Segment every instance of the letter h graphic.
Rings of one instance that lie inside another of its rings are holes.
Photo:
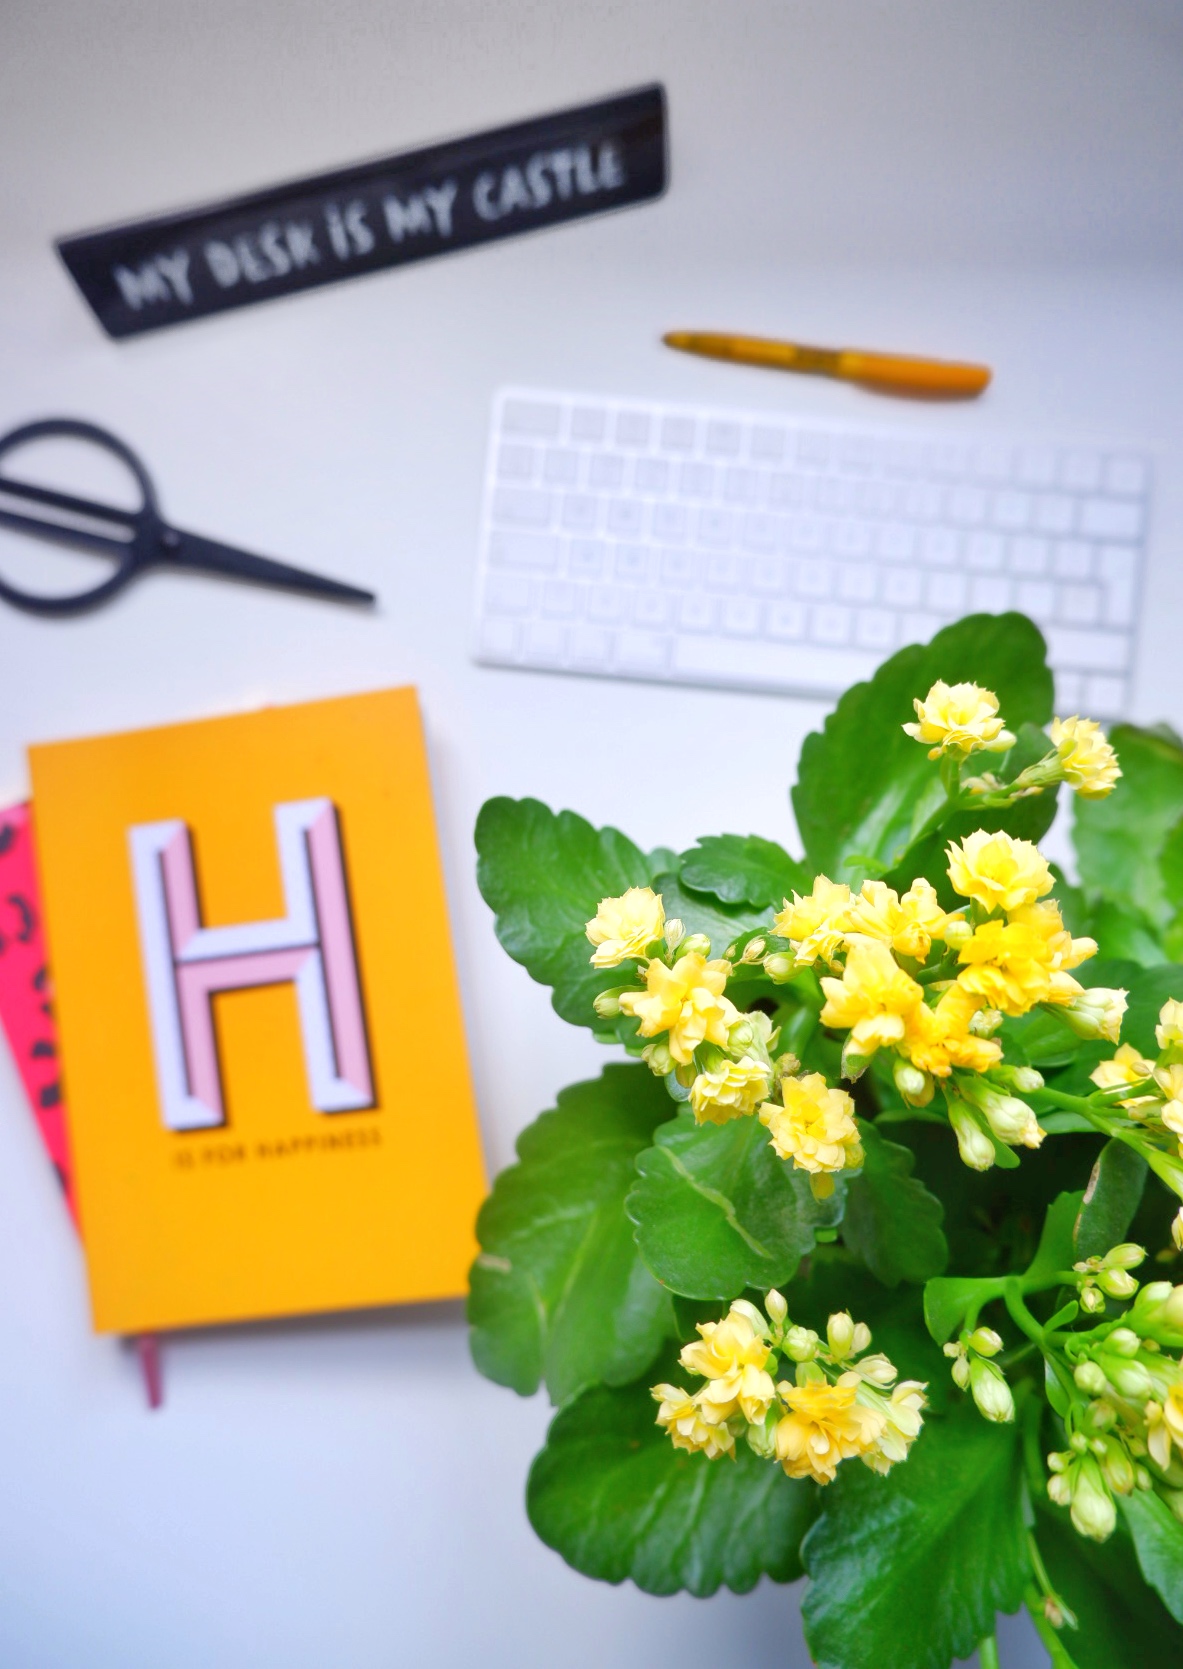
[[[202,927],[189,829],[179,819],[134,826],[129,831],[141,945],[147,983],[159,1093],[165,1126],[178,1131],[221,1126],[226,1121],[211,1001],[216,993],[291,982],[295,985],[309,1091],[313,1107],[324,1114],[372,1107],[373,1085],[336,809],[327,798],[276,804],[274,813],[286,910],[283,918],[219,927]]]

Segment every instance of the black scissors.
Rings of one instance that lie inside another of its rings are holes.
[[[67,438],[88,442],[114,455],[129,469],[139,487],[142,503],[130,510],[92,501],[0,474],[0,526],[114,560],[116,570],[90,589],[66,595],[41,595],[20,590],[0,579],[0,598],[25,611],[50,617],[79,613],[103,603],[139,575],[152,568],[209,573],[286,588],[322,598],[357,603],[374,603],[374,593],[171,527],[161,516],[151,478],[135,453],[110,432],[84,421],[61,418],[29,423],[0,438],[0,457],[27,443],[50,438]],[[31,507],[27,513],[6,507],[5,500],[22,500]],[[95,532],[94,524],[111,529]]]

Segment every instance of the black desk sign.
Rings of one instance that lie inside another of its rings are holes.
[[[619,97],[192,210],[63,239],[56,244],[63,261],[109,336],[120,338],[190,319],[659,197],[667,184],[665,93],[656,85]]]

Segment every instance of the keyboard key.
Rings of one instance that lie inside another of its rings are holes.
[[[1084,708],[1089,714],[1107,718],[1121,717],[1126,701],[1126,679],[1094,674],[1086,679]]]
[[[1149,483],[1148,470],[1143,460],[1135,457],[1119,457],[1110,458],[1105,469],[1104,486],[1108,493],[1121,496],[1138,496],[1145,491]]]
[[[578,452],[565,448],[549,448],[545,454],[543,469],[543,479],[548,485],[573,486],[577,484],[579,475],[580,456]]]
[[[548,581],[543,589],[542,604],[542,613],[548,617],[571,618],[577,612],[578,588],[569,581]]]
[[[1080,530],[1085,536],[1106,539],[1133,539],[1140,536],[1142,524],[1142,512],[1140,503],[1113,499],[1087,499],[1081,507]]]
[[[1056,616],[1056,606],[1055,587],[1049,583],[1041,581],[1022,581],[1016,584],[1015,608],[1028,615],[1040,626],[1048,625]]]
[[[674,588],[682,589],[690,587],[695,583],[699,566],[698,559],[689,553],[680,551],[667,550],[662,553],[661,564],[661,577],[666,584]]]
[[[781,524],[780,519],[766,514],[752,513],[745,516],[743,521],[742,542],[746,549],[758,552],[771,552],[777,549],[780,542]]]
[[[1137,563],[1135,550],[1122,546],[1105,546],[1098,553],[1098,573],[1105,591],[1104,619],[1108,625],[1117,627],[1134,625],[1137,581]]]
[[[1094,491],[1101,485],[1102,460],[1097,453],[1086,450],[1074,450],[1064,457],[1061,475],[1063,485],[1073,491],[1082,492]]]
[[[837,525],[832,543],[833,549],[839,554],[845,556],[862,556],[870,554],[873,537],[873,529],[865,522],[846,519]]]
[[[519,399],[509,399],[503,404],[502,427],[506,433],[544,437],[557,437],[560,427],[562,408],[556,403]]]
[[[1040,531],[1052,534],[1066,534],[1074,529],[1076,515],[1076,502],[1063,494],[1046,493],[1039,496],[1034,504],[1033,525]]]
[[[532,446],[520,444],[504,443],[499,448],[497,458],[497,475],[500,480],[514,482],[529,482],[533,477],[536,454]]]
[[[1052,561],[1052,572],[1056,578],[1064,580],[1088,580],[1092,575],[1092,547],[1079,541],[1059,541],[1054,549]]]
[[[918,530],[910,525],[899,523],[889,523],[878,530],[876,544],[878,555],[890,561],[901,562],[912,560],[917,549]]]
[[[725,684],[777,690],[811,688],[827,691],[870,677],[878,661],[873,653],[851,649],[829,649],[764,641],[701,637],[677,637],[674,645],[672,665],[675,672],[687,677]]]
[[[565,657],[566,629],[557,623],[535,621],[524,626],[520,652],[522,658],[526,663],[544,666],[561,665]]]
[[[740,466],[732,466],[725,471],[723,493],[724,499],[729,503],[739,505],[751,505],[759,502],[764,478],[761,472]]]
[[[1054,448],[1037,444],[1021,447],[1015,462],[1014,478],[1022,485],[1035,488],[1047,488],[1055,485],[1057,473],[1057,456]]]
[[[696,434],[696,424],[692,418],[680,416],[666,416],[662,422],[660,434],[660,444],[662,449],[668,451],[685,452],[694,450]]]
[[[966,542],[966,566],[971,572],[984,573],[999,573],[1005,568],[1007,542],[997,533],[979,532],[971,535]]]
[[[854,637],[858,646],[886,653],[894,647],[896,641],[895,616],[883,609],[861,609],[856,613]]]
[[[662,503],[654,506],[652,514],[652,523],[654,538],[664,542],[676,543],[687,539],[689,520],[685,508],[679,505]]]
[[[621,670],[643,673],[659,673],[665,669],[669,654],[669,640],[667,635],[649,631],[623,630],[616,634],[615,663]]]
[[[839,436],[836,449],[838,469],[843,473],[864,476],[870,474],[876,464],[876,450],[874,442],[868,437],[849,434]]]
[[[587,579],[597,579],[604,573],[605,546],[597,540],[576,539],[570,542],[568,549],[567,570],[573,577]]]
[[[658,458],[642,457],[637,459],[634,466],[633,483],[637,491],[660,496],[669,490],[670,478],[670,467],[667,461]]]
[[[503,487],[496,490],[493,496],[493,518],[499,525],[528,528],[544,528],[550,525],[554,500],[550,493],[524,488]]]
[[[921,573],[916,569],[891,567],[884,570],[882,594],[885,602],[898,608],[910,607],[921,602],[923,582]]]
[[[633,598],[632,617],[637,624],[648,627],[660,627],[668,624],[673,614],[672,600],[667,593],[653,589],[645,589],[637,592]]]
[[[701,593],[689,593],[681,597],[678,607],[678,624],[683,630],[699,632],[709,632],[714,624],[716,606],[713,600]]]
[[[927,612],[915,611],[902,615],[899,622],[900,640],[902,644],[927,643],[945,622],[941,617]]]
[[[1059,616],[1064,623],[1070,625],[1093,625],[1100,622],[1102,597],[1100,589],[1094,586],[1067,584],[1060,587]]]
[[[496,614],[510,615],[528,613],[533,604],[533,584],[526,576],[512,574],[491,574],[487,582],[484,595],[486,610]]]
[[[494,533],[489,541],[489,561],[494,566],[548,571],[557,568],[559,553],[559,539],[552,535]]]
[[[639,544],[622,544],[615,547],[613,566],[614,575],[620,581],[632,584],[648,584],[653,564],[651,552],[646,546]]]
[[[571,532],[594,532],[598,525],[600,501],[591,495],[571,493],[564,494],[561,520],[564,528]]]
[[[1130,652],[1130,644],[1127,636],[1116,632],[1078,630],[1066,627],[1050,626],[1046,632],[1049,648],[1049,658],[1057,668],[1104,672],[1123,672],[1127,666]]]
[[[969,582],[963,574],[955,572],[931,574],[927,579],[924,599],[927,606],[937,613],[955,615],[965,611],[969,592]]]
[[[607,512],[607,531],[617,537],[635,538],[643,532],[645,516],[645,507],[643,503],[634,499],[624,498],[613,498],[608,501]]]
[[[970,472],[977,481],[988,484],[1004,482],[1012,477],[1012,454],[1008,447],[994,443],[986,443],[975,448],[970,461]]]
[[[790,548],[796,551],[816,551],[821,549],[824,543],[825,525],[819,518],[807,515],[796,515],[787,519],[787,541]]]
[[[969,486],[959,486],[950,494],[948,508],[951,520],[957,524],[966,527],[976,527],[985,521],[988,509],[988,495],[982,489]]]
[[[825,468],[829,462],[831,449],[831,438],[828,434],[806,431],[798,433],[797,442],[797,459],[802,466],[815,470]]]
[[[717,420],[707,423],[705,451],[710,455],[724,457],[736,457],[740,451],[742,433],[741,424],[726,420]]]
[[[720,622],[722,630],[730,635],[745,636],[753,635],[758,631],[760,619],[760,606],[754,599],[734,596],[727,599],[722,605]]]
[[[632,448],[648,446],[650,430],[650,416],[646,413],[626,410],[618,413],[615,430],[617,444]]]
[[[695,525],[698,542],[708,548],[727,548],[731,543],[734,530],[734,519],[730,511],[712,510],[701,510],[696,517]]]
[[[806,613],[802,604],[787,602],[779,602],[769,606],[766,616],[766,635],[777,640],[799,640],[805,635]]]
[[[1010,609],[1012,584],[1009,579],[999,576],[975,576],[970,582],[969,608],[971,612],[1001,613]]]
[[[753,560],[749,567],[749,576],[751,588],[757,593],[764,596],[777,595],[784,591],[787,583],[787,565],[782,559],[764,557]]]
[[[1022,537],[1010,541],[1008,568],[1012,574],[1024,576],[1037,576],[1048,573],[1051,561],[1051,547],[1048,540],[1035,537]]]
[[[769,502],[775,507],[788,509],[803,507],[806,498],[805,484],[800,476],[782,474],[776,474],[771,477],[769,484]]]
[[[606,668],[611,656],[613,643],[612,634],[600,628],[583,625],[572,628],[569,633],[567,654],[569,666],[586,670],[600,670]]]
[[[852,610],[838,603],[814,607],[811,614],[812,636],[816,642],[828,645],[844,645],[850,641],[853,623]]]
[[[1079,714],[1084,706],[1086,681],[1083,675],[1075,672],[1057,671],[1055,677],[1056,710],[1062,714]]]
[[[624,473],[624,460],[616,454],[606,453],[592,454],[589,464],[588,477],[588,486],[597,491],[611,491],[619,489],[623,485]]]
[[[785,456],[785,431],[770,427],[758,425],[752,428],[749,445],[750,456],[755,460],[764,463],[777,463]]]
[[[578,407],[572,412],[570,430],[572,439],[586,443],[600,443],[605,436],[607,424],[607,415],[603,408]]]
[[[1021,530],[1030,526],[1032,513],[1032,500],[1029,494],[1004,489],[994,495],[991,511],[991,520],[996,527],[1005,530]]]
[[[680,497],[694,499],[707,499],[714,495],[715,472],[714,465],[698,462],[688,462],[681,466],[678,475],[677,491]]]
[[[614,622],[624,617],[626,601],[625,595],[619,588],[605,585],[593,585],[588,592],[586,611],[589,619],[600,622]]]
[[[961,553],[961,535],[947,528],[929,527],[921,532],[918,552],[921,563],[927,568],[952,568],[959,565]],[[990,536],[974,535],[971,543],[978,543]]]
[[[844,564],[839,567],[837,594],[844,602],[867,603],[875,601],[877,595],[879,575],[877,569],[869,564]]]
[[[834,477],[824,477],[816,483],[814,502],[817,508],[833,514],[849,511],[853,506],[853,482]]]
[[[736,591],[740,587],[741,574],[739,558],[731,556],[713,556],[705,561],[705,581],[708,589],[730,592]]]
[[[479,652],[483,657],[496,661],[517,662],[520,627],[511,619],[487,618],[482,622],[479,643]]]
[[[816,599],[824,599],[832,596],[835,574],[831,564],[821,560],[799,561],[795,566],[795,572],[793,578],[793,588],[798,596]]]

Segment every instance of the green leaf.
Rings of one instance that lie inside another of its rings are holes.
[[[1074,1230],[1084,1196],[1082,1192],[1066,1192],[1058,1195],[1048,1208],[1039,1242],[1034,1259],[1021,1279],[1023,1289],[1030,1292],[1042,1290],[1053,1283],[1053,1278],[1057,1273],[1070,1271],[1077,1257]]]
[[[1132,1536],[1142,1574],[1159,1595],[1177,1623],[1183,1623],[1183,1526],[1163,1500],[1150,1489],[1121,1498],[1121,1506]]]
[[[695,846],[681,856],[680,869],[683,884],[696,891],[710,893],[724,903],[779,907],[792,891],[807,892],[813,882],[804,867],[776,843],[756,835],[726,835],[701,837]]]
[[[725,1586],[740,1594],[750,1591],[764,1574],[779,1582],[792,1582],[802,1573],[797,1549],[815,1511],[816,1489],[807,1482],[788,1479],[778,1465],[758,1458],[741,1441],[734,1461],[678,1451],[655,1423],[656,1408],[646,1383],[620,1390],[594,1389],[557,1415],[529,1475],[526,1510],[539,1537],[582,1574],[617,1584],[627,1578],[648,1593],[665,1595],[684,1589],[702,1598]]]
[[[644,1372],[675,1328],[671,1300],[640,1259],[623,1203],[635,1176],[634,1161],[670,1110],[664,1086],[642,1065],[609,1065],[598,1080],[577,1084],[560,1092],[557,1109],[543,1114],[517,1141],[519,1162],[501,1173],[476,1225],[482,1249],[472,1268],[469,1313],[472,1355],[481,1373],[528,1396],[544,1377],[553,1402],[563,1402],[593,1383],[622,1384]]]
[[[925,1323],[932,1338],[938,1344],[943,1344],[962,1328],[970,1314],[978,1311],[988,1302],[1002,1295],[1006,1283],[1005,1277],[937,1277],[927,1281],[924,1292],[924,1309]]]
[[[906,647],[883,664],[870,682],[854,685],[841,699],[821,731],[805,738],[792,800],[809,870],[855,884],[869,874],[881,874],[900,863],[915,837],[918,820],[941,804],[936,766],[927,759],[927,750],[904,733],[901,725],[914,719],[913,698],[924,697],[935,680],[979,682],[997,693],[1005,720],[1013,730],[1025,722],[1046,725],[1052,713],[1052,679],[1045,663],[1045,644],[1035,625],[1020,615],[971,616],[939,632],[928,645]],[[1054,813],[1053,794],[1018,802],[1027,809],[1045,801]],[[989,816],[978,815],[970,826],[993,826]],[[1047,813],[1023,810],[1024,818]]]
[[[771,925],[773,911],[771,906],[755,906],[747,904],[725,904],[708,894],[691,892],[683,883],[682,877],[670,871],[664,871],[655,877],[652,884],[662,896],[667,917],[682,919],[687,933],[703,933],[711,940],[712,956],[720,957],[731,941],[739,934],[758,927]]]
[[[597,992],[622,983],[620,970],[597,970],[590,966],[591,948],[585,936],[585,923],[595,915],[600,900],[652,882],[647,858],[622,834],[611,828],[597,829],[570,810],[555,814],[538,800],[497,798],[483,804],[474,833],[478,854],[477,879],[483,897],[495,913],[497,935],[504,949],[538,982],[553,987],[553,1006],[564,1019],[613,1036],[591,1007]]]
[[[842,1233],[846,1244],[883,1284],[893,1288],[902,1281],[922,1283],[946,1269],[949,1249],[941,1225],[944,1214],[942,1205],[912,1173],[915,1159],[908,1148],[884,1139],[874,1125],[860,1120],[860,1135],[866,1156],[863,1166],[849,1181]]]
[[[1153,1059],[1159,1053],[1155,1032],[1162,1006],[1169,998],[1183,999],[1183,965],[1165,964],[1140,971],[1130,978],[1128,1008],[1123,1020],[1121,1035],[1122,1041],[1132,1043],[1139,1052]]]
[[[1168,960],[1161,932],[1150,920],[1132,905],[1120,904],[1108,899],[1100,899],[1093,906],[1086,931],[1097,942],[1099,956],[1111,959],[1127,959],[1145,965],[1160,964]]]
[[[1120,1528],[1102,1545],[1076,1534],[1067,1513],[1041,1501],[1036,1516],[1036,1538],[1054,1588],[1078,1618],[1079,1628],[1063,1631],[1063,1637],[1079,1669],[1153,1669],[1180,1661],[1183,1636],[1156,1595],[1142,1580],[1129,1537]]]
[[[1145,1159],[1127,1144],[1115,1139],[1107,1143],[1098,1157],[1084,1195],[1074,1231],[1074,1247],[1077,1260],[1103,1255],[1113,1247],[1123,1242],[1141,1201],[1148,1169]]]
[[[951,1659],[969,1657],[980,1639],[993,1632],[996,1612],[1018,1609],[1029,1573],[1021,1497],[1022,1470],[1018,1429],[983,1421],[971,1402],[960,1402],[944,1417],[930,1418],[907,1459],[882,1477],[848,1461],[822,1495],[822,1513],[803,1545],[802,1556],[811,1579],[803,1607],[806,1637],[815,1661],[831,1669],[947,1669]]]
[[[1110,739],[1117,752],[1123,775],[1112,795],[1100,800],[1076,800],[1073,829],[1080,879],[1086,889],[1146,917],[1156,928],[1163,928],[1173,913],[1159,863],[1169,834],[1183,814],[1183,744],[1171,732],[1120,725],[1111,730]]]
[[[656,1133],[655,1145],[637,1157],[639,1180],[625,1203],[645,1262],[663,1284],[685,1297],[731,1299],[750,1286],[763,1291],[789,1281],[802,1257],[813,1248],[816,1229],[836,1224],[842,1216],[842,1187],[826,1201],[815,1201],[806,1173],[775,1156],[767,1130],[755,1116],[736,1119],[721,1126],[697,1125],[687,1110]]]

